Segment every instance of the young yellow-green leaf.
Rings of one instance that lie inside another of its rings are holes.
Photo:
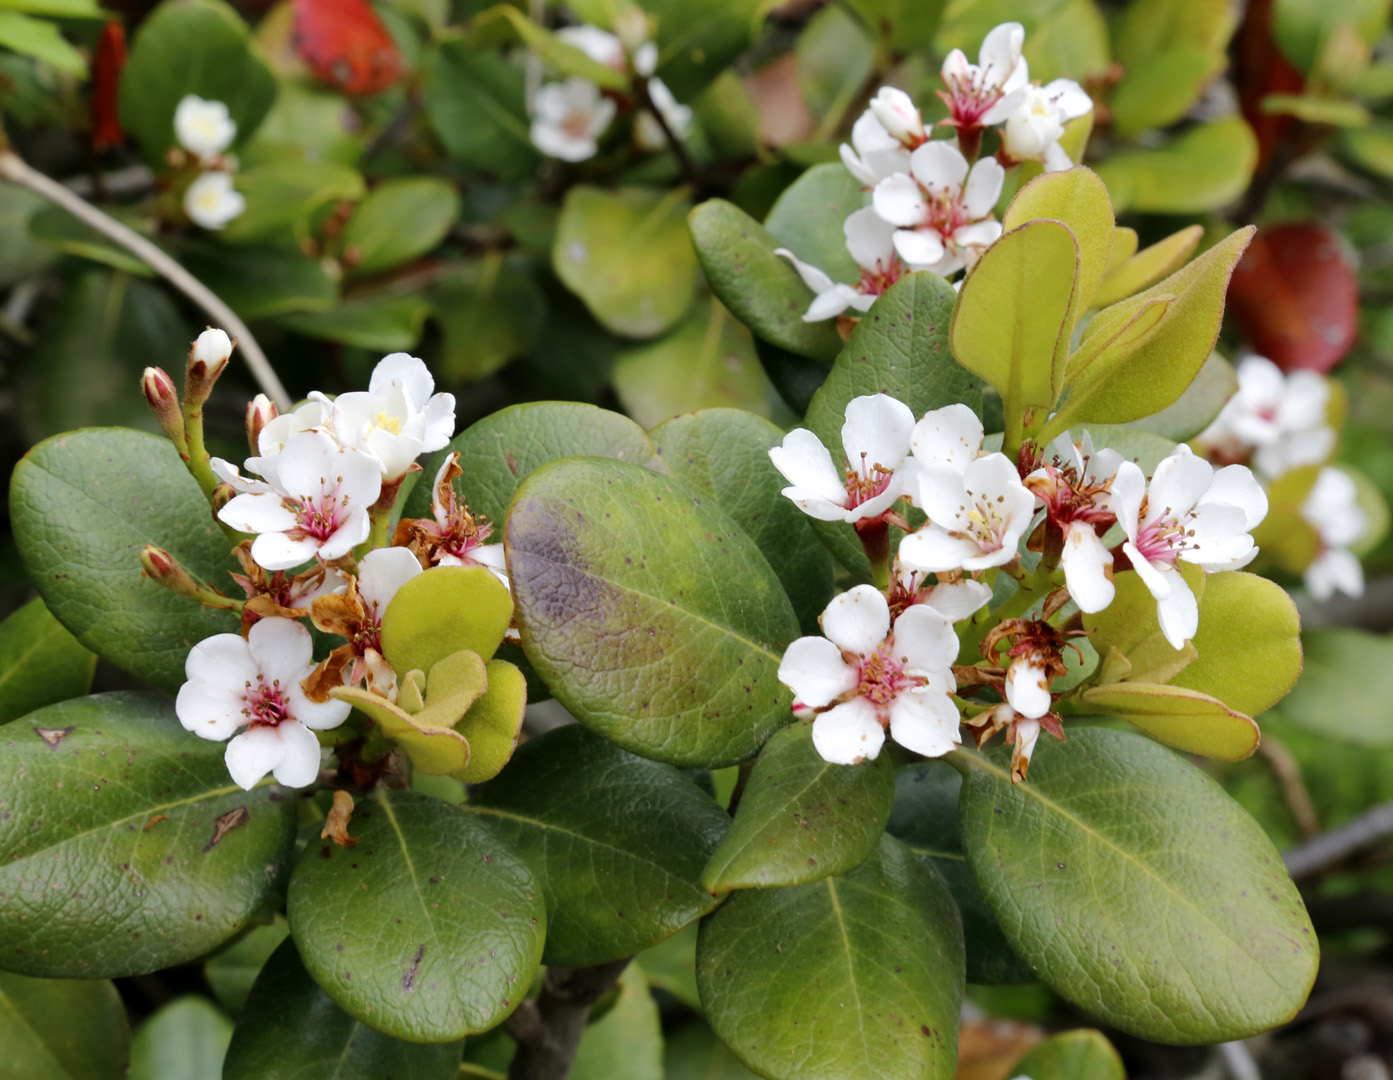
[[[1393,714],[1387,706],[1393,698],[1393,638],[1352,629],[1334,628],[1309,631],[1304,637],[1305,671],[1280,708],[1281,715],[1296,724],[1327,737],[1366,747],[1393,747]]]
[[[884,830],[894,798],[894,771],[885,757],[853,767],[827,763],[812,746],[812,725],[798,722],[776,733],[765,745],[748,780],[732,826],[701,875],[704,887],[717,894],[741,888],[801,885],[853,869],[874,850]]]
[[[505,635],[512,613],[512,602],[507,588],[486,568],[479,566],[436,566],[416,576],[399,589],[382,617],[382,653],[400,675],[413,670],[429,671],[436,662],[463,649],[485,658],[492,657]]]
[[[963,933],[950,895],[926,865],[900,843],[887,835],[871,858],[847,874],[798,887],[740,890],[701,923],[696,974],[706,1017],[719,1037],[746,1065],[772,1080],[845,1080],[849,1077],[876,1077],[882,1080],[951,1080],[955,1071],[958,1016],[963,988]]]
[[[1034,1048],[1011,1069],[1012,1074],[1036,1080],[1126,1080],[1124,1065],[1117,1051],[1100,1032],[1089,1028],[1055,1034]]]
[[[352,274],[361,276],[377,273],[406,263],[430,251],[446,236],[460,213],[460,197],[453,185],[435,176],[395,177],[382,182],[355,208],[342,233],[343,251]]]
[[[1160,47],[1140,65],[1126,68],[1126,74],[1109,103],[1113,113],[1115,129],[1122,138],[1130,139],[1139,134],[1166,126],[1182,117],[1201,95],[1206,84],[1223,65],[1224,55],[1222,51],[1215,54],[1197,47]],[[1129,6],[1128,11],[1145,11],[1152,5],[1137,4]]]
[[[111,982],[72,979],[46,980],[0,971],[0,1072],[17,1080],[123,1080],[130,1054],[131,1036],[122,1000]]]
[[[1180,397],[1164,409],[1147,417],[1128,423],[1128,427],[1153,433],[1178,442],[1191,439],[1207,428],[1217,416],[1229,398],[1236,392],[1238,384],[1234,366],[1216,352],[1211,354],[1195,379]]]
[[[1236,570],[1207,575],[1199,610],[1199,628],[1192,640],[1199,657],[1169,681],[1175,686],[1185,687],[1220,698],[1228,707],[1256,718],[1283,698],[1300,676],[1302,665],[1299,616],[1293,600],[1282,588],[1266,578]]]
[[[88,73],[85,58],[62,34],[60,27],[51,21],[32,17],[19,11],[0,9],[0,46],[34,58],[68,75],[85,78]]]
[[[1194,643],[1179,651],[1167,641],[1159,626],[1156,600],[1136,571],[1123,571],[1114,576],[1115,597],[1112,603],[1101,612],[1082,615],[1083,625],[1101,656],[1113,647],[1130,662],[1129,678],[1148,683],[1167,683],[1198,656]],[[1178,568],[1202,604],[1207,577],[1198,567],[1182,563]]]
[[[274,924],[254,927],[207,959],[203,966],[203,974],[218,1003],[235,1019],[242,1011],[253,983],[271,955],[288,935],[288,926],[278,917]]]
[[[371,718],[383,732],[404,750],[415,768],[428,775],[451,775],[463,769],[469,763],[471,747],[467,738],[448,724],[431,723],[376,694],[359,687],[335,687],[330,692],[336,699],[348,702]],[[483,665],[479,660],[479,672],[482,679]],[[454,718],[462,716],[465,705]]]
[[[580,298],[607,329],[624,337],[651,338],[675,325],[692,305],[698,273],[697,258],[684,222],[689,208],[686,189],[667,191],[628,187],[613,191],[579,185],[568,191],[558,220],[551,265],[563,283]]]
[[[1099,384],[1099,380],[1122,363],[1157,331],[1161,322],[1177,298],[1172,295],[1142,297],[1123,301],[1108,309],[1106,316],[1096,329],[1091,322],[1077,350],[1069,357],[1065,378],[1071,385],[1073,394],[1081,399]]]
[[[1242,117],[1233,116],[1198,125],[1157,148],[1123,150],[1099,165],[1097,172],[1108,187],[1116,211],[1192,214],[1218,209],[1239,197],[1248,188],[1257,160],[1257,139]]]
[[[404,1041],[381,1032],[341,1010],[309,976],[296,951],[294,942],[286,939],[272,955],[252,987],[243,1016],[235,1030],[225,1058],[224,1080],[379,1080],[389,1075],[394,1080],[456,1080],[462,1046],[458,1040],[431,1044]]]
[[[593,59],[581,50],[564,42],[517,9],[506,4],[499,4],[477,14],[470,22],[464,39],[471,48],[488,48],[519,41],[535,52],[560,75],[582,78],[607,90],[625,92],[629,90],[629,80],[625,73]]]
[[[795,614],[772,569],[750,537],[711,500],[683,484],[637,466],[594,458],[555,462],[537,471],[520,487],[504,531],[517,621],[527,657],[561,703],[584,723],[629,750],[675,764],[720,767],[750,758],[773,731],[790,721],[790,694],[775,678],[783,651],[799,633]]]
[[[159,1009],[145,1021],[136,1034],[132,1046],[129,1080],[222,1080],[225,1053],[233,1031],[232,1021],[204,997],[190,994],[175,999]]]
[[[1259,729],[1251,718],[1232,709],[1215,697],[1179,686],[1132,680],[1090,688],[1081,695],[1085,706],[1101,714],[1118,716],[1166,744],[1189,753],[1231,761],[1241,760],[1251,755],[1259,744]]]
[[[1195,249],[1203,235],[1203,226],[1191,225],[1140,251],[1135,251],[1136,239],[1133,232],[1132,246],[1134,253],[1111,266],[1091,303],[1098,308],[1105,308],[1146,288],[1172,273],[1185,263]]]
[[[699,882],[700,874],[730,823],[717,804],[673,767],[635,757],[577,725],[569,725],[527,742],[516,755],[516,761],[495,780],[476,791],[465,809],[487,821],[538,874],[549,917],[544,962],[572,966],[606,963],[652,947],[712,909],[716,901]]]
[[[1072,233],[1078,246],[1079,258],[1079,289],[1076,311],[1080,313],[1090,307],[1110,264],[1116,224],[1107,190],[1095,172],[1081,166],[1070,169],[1046,173],[1029,182],[1014,196],[1002,219],[1003,229],[1008,232],[1032,220],[1049,219],[1064,223]]]
[[[814,296],[787,260],[772,253],[780,244],[764,227],[737,207],[723,200],[709,200],[694,209],[688,218],[692,239],[710,287],[723,304],[758,337],[800,357],[830,365],[843,345],[832,320],[810,323],[801,320]]]
[[[1290,1020],[1309,994],[1318,963],[1317,940],[1301,900],[1270,840],[1258,825],[1203,771],[1146,738],[1106,729],[1073,727],[1066,742],[1044,740],[1034,756],[1028,783],[1011,783],[1008,750],[963,755],[970,769],[961,801],[964,847],[976,877],[1011,943],[1052,989],[1110,1025],[1142,1038],[1173,1044],[1202,1044],[1247,1037]]]
[[[1004,399],[1008,432],[1020,426],[1024,409],[1048,410],[1058,398],[1079,294],[1079,248],[1068,226],[1055,221],[1037,219],[1006,233],[988,249],[961,289],[950,331],[953,354],[963,366],[990,382]]]
[[[1132,258],[1137,252],[1139,240],[1136,230],[1125,226],[1115,226],[1114,241],[1108,265],[1108,272],[1105,276],[1104,282],[1122,265]],[[1093,302],[1096,307],[1101,305],[1100,301],[1096,295]]]
[[[801,259],[823,270],[836,281],[854,282],[860,278],[860,268],[848,251],[843,226],[845,218],[868,204],[868,194],[858,180],[839,162],[813,165],[787,187],[774,204],[765,220],[765,227],[779,245],[790,250]]]
[[[40,598],[35,598],[0,622],[0,725],[43,706],[86,694],[90,687],[97,658],[80,644],[49,612]]]
[[[492,1028],[513,1010],[525,992],[541,956],[546,920],[539,885],[530,869],[479,816],[428,796],[378,786],[371,798],[358,801],[352,820],[356,847],[313,842],[304,849],[288,885],[287,918],[307,971],[341,1009],[387,1034],[417,1042],[448,1042]]]
[[[0,966],[29,974],[68,978],[136,975],[184,963],[213,949],[245,927],[268,900],[292,851],[296,805],[280,788],[267,784],[245,792],[227,777],[223,744],[200,739],[181,728],[169,699],[147,694],[109,693],[50,706],[0,728],[0,791],[6,806],[0,817]]]
[[[525,676],[519,668],[505,660],[491,659],[485,665],[489,687],[455,726],[469,740],[470,754],[467,766],[453,774],[455,778],[470,784],[482,783],[495,777],[511,758],[517,746],[527,702],[527,686]]]

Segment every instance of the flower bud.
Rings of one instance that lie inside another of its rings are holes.
[[[191,347],[186,372],[186,399],[189,404],[200,404],[207,400],[216,381],[226,368],[234,343],[222,329],[205,329]]]
[[[200,596],[201,590],[192,578],[167,551],[147,544],[141,551],[140,562],[145,575],[153,581],[176,594],[191,597]]]
[[[215,514],[221,510],[228,502],[238,494],[236,490],[232,485],[222,481],[214,489],[210,497],[210,503]]]
[[[147,367],[142,374],[141,388],[164,433],[178,446],[185,442],[185,430],[176,387],[168,373],[159,367]]]
[[[914,147],[925,139],[924,127],[919,111],[907,93],[892,87],[882,87],[876,96],[869,104],[871,110],[889,135],[904,144]]]
[[[279,414],[277,407],[264,393],[259,393],[248,403],[245,419],[247,437],[252,455],[260,454],[259,436],[268,423]]]

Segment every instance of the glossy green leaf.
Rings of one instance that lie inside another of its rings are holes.
[[[1164,743],[1186,752],[1231,761],[1241,760],[1255,752],[1259,742],[1259,729],[1251,718],[1230,708],[1216,697],[1179,686],[1132,680],[1091,688],[1082,694],[1084,706],[1101,714],[1119,716]]]
[[[460,197],[452,184],[431,175],[392,178],[381,183],[355,209],[342,233],[343,253],[350,272],[357,275],[368,275],[400,266],[430,251],[446,236],[460,213]]]
[[[363,176],[349,165],[332,161],[303,161],[276,159],[248,168],[237,175],[236,188],[246,198],[246,209],[219,233],[218,240],[229,244],[265,244],[299,252],[301,243],[310,238],[318,213],[331,204],[344,200],[355,201],[362,198],[366,190]]]
[[[664,1080],[662,1031],[658,1007],[650,992],[642,969],[636,964],[630,964],[620,975],[617,999],[605,1013],[586,1027],[566,1080]]]
[[[1217,416],[1227,401],[1237,390],[1237,379],[1233,366],[1216,352],[1211,354],[1195,379],[1175,402],[1151,416],[1132,421],[1128,425],[1138,430],[1151,432],[1177,442],[1191,439],[1207,428]]]
[[[780,492],[786,483],[768,458],[768,450],[782,441],[783,434],[773,423],[735,409],[713,409],[671,419],[653,430],[651,436],[658,452],[677,479],[713,499],[755,541],[789,596],[804,632],[816,633],[817,618],[832,596],[834,564],[830,555],[811,528],[807,516]]]
[[[607,90],[627,93],[630,81],[625,73],[593,59],[580,49],[566,43],[517,9],[506,4],[499,4],[477,14],[471,21],[464,40],[473,48],[488,48],[515,41],[520,42],[539,55],[551,69],[562,76],[582,78]]]
[[[1038,1045],[1012,1068],[1012,1072],[1036,1080],[1126,1080],[1124,1065],[1117,1051],[1100,1032],[1088,1028],[1056,1034]]]
[[[443,339],[439,359],[431,365],[440,382],[446,385],[485,378],[534,346],[548,316],[545,298],[531,277],[521,268],[503,260],[497,253],[489,253],[480,259],[461,264],[435,285],[430,294],[434,318],[440,326]]]
[[[242,169],[274,162],[297,161],[311,167],[320,163],[338,163],[351,166],[359,161],[369,137],[352,110],[344,110],[344,97],[324,86],[283,79],[278,82],[276,99],[267,115],[238,156]],[[271,19],[261,23],[262,33],[269,33]]]
[[[853,869],[874,850],[885,827],[894,797],[894,772],[886,758],[853,766],[830,764],[813,749],[811,724],[798,723],[776,733],[764,747],[749,778],[732,826],[702,873],[703,886],[717,894],[740,888],[802,885]]]
[[[327,310],[294,313],[283,316],[277,320],[281,325],[304,335],[375,352],[405,351],[413,349],[419,340],[430,309],[429,303],[420,294],[384,292],[346,300]]]
[[[1115,231],[1115,222],[1107,190],[1094,172],[1084,167],[1045,173],[1025,185],[1012,199],[1002,220],[1003,228],[1008,231],[1033,220],[1048,219],[1063,223],[1071,231],[1078,246],[1079,270],[1079,292],[1076,311],[1081,312],[1089,307],[1110,265]]]
[[[1116,212],[1196,213],[1217,209],[1237,199],[1247,188],[1257,162],[1257,140],[1248,124],[1239,117],[1229,117],[1196,126],[1157,148],[1120,151],[1099,165],[1097,171],[1109,189]]]
[[[268,247],[209,243],[184,252],[182,261],[187,269],[212,289],[243,319],[254,320],[299,311],[321,311],[333,307],[338,295],[337,283],[326,272],[323,262],[302,252]]]
[[[650,986],[667,993],[698,1013],[701,1007],[695,979],[695,955],[698,932],[698,925],[694,922],[668,939],[636,956],[634,961],[640,965]]]
[[[523,67],[495,52],[474,52],[462,41],[446,42],[427,55],[422,74],[422,95],[426,113],[447,154],[458,164],[506,179],[515,179],[535,171],[540,153],[531,145],[525,101],[525,79]]]
[[[568,966],[586,966],[613,961],[654,946],[710,910],[716,901],[699,882],[703,869],[730,823],[718,805],[672,767],[636,757],[578,726],[568,725],[526,743],[500,777],[476,792],[466,809],[481,815],[537,872],[549,917],[544,962]]]
[[[1079,248],[1069,228],[1055,220],[1031,221],[1004,235],[986,251],[960,292],[951,327],[952,353],[964,367],[990,382],[1004,398],[1008,426],[1028,408],[1045,410],[1054,404],[1060,391],[1079,294]]]
[[[0,966],[29,974],[71,978],[135,975],[183,963],[214,948],[243,928],[269,899],[291,851],[296,805],[274,784],[243,792],[227,775],[222,744],[199,739],[180,727],[169,699],[146,694],[110,693],[50,706],[3,728],[0,785],[5,805],[0,815]]]
[[[746,1068],[716,1036],[702,1020],[691,1020],[666,1033],[664,1048],[664,1064],[666,1080],[757,1080],[757,1075]]]
[[[227,1051],[224,1080],[378,1080],[389,1075],[395,1080],[455,1080],[461,1051],[459,1040],[434,1045],[399,1040],[355,1019],[336,1005],[308,975],[291,940],[286,940],[274,953],[257,979]]]
[[[59,27],[52,22],[30,16],[18,11],[0,10],[0,46],[34,58],[62,72],[81,78],[87,75],[87,65],[82,55],[63,37]]]
[[[204,998],[194,995],[184,995],[163,1006],[147,1019],[136,1034],[132,1047],[129,1080],[222,1080],[225,1053],[233,1032],[233,1024],[224,1014]]]
[[[1212,54],[1201,48],[1181,46],[1174,48],[1158,47],[1144,63],[1127,71],[1111,102],[1116,128],[1120,136],[1128,138],[1168,125],[1182,118],[1201,96],[1207,83],[1223,65],[1224,53]],[[1135,4],[1126,9],[1130,12],[1148,10],[1153,5]]]
[[[121,1080],[126,1074],[131,1038],[124,1007],[113,983],[106,981],[36,979],[0,971],[0,1064],[6,1076],[21,1080]]]
[[[664,337],[626,350],[616,357],[612,379],[615,391],[626,413],[648,428],[680,413],[723,406],[768,416],[774,392],[757,359],[749,331],[716,300],[699,301],[683,321]]]
[[[1106,729],[1070,728],[1067,742],[1044,741],[1035,754],[1028,783],[1011,784],[1007,750],[966,756],[970,770],[961,801],[964,847],[977,879],[1014,948],[1056,992],[1120,1030],[1155,1041],[1190,1045],[1242,1038],[1284,1023],[1303,1005],[1317,970],[1317,942],[1301,900],[1273,846],[1259,826],[1202,771],[1147,739]]]
[[[1352,30],[1368,45],[1373,46],[1388,28],[1389,0],[1275,0],[1272,15],[1272,32],[1283,54],[1302,72],[1310,73],[1315,68],[1331,38],[1336,32]]]
[[[877,852],[849,874],[791,888],[740,891],[702,922],[698,948],[698,984],[708,1020],[723,1042],[747,1065],[773,1080],[841,1080],[853,1076],[873,1076],[887,1080],[948,1080],[954,1075],[963,965],[962,931],[950,896],[930,870],[899,842],[884,836]]]
[[[780,246],[790,249],[803,260],[825,271],[835,280],[851,282],[859,280],[860,268],[847,250],[843,223],[849,215],[867,205],[869,197],[860,183],[841,163],[826,163],[812,166],[782,192],[766,217],[765,228]]]
[[[1186,262],[1197,246],[1203,234],[1203,226],[1191,225],[1130,256],[1122,262],[1111,267],[1093,300],[1094,307],[1104,308],[1146,288],[1177,270]]]
[[[656,25],[656,41],[659,47],[658,74],[681,102],[685,101],[734,63],[753,41],[762,24],[764,15],[771,7],[769,0],[643,0],[641,6],[650,13]]]
[[[828,132],[839,122],[870,75],[874,58],[874,40],[861,21],[839,6],[829,5],[811,18],[798,36],[795,52],[799,88],[812,116],[821,122],[819,133]]]
[[[288,928],[279,917],[274,924],[254,927],[207,959],[203,966],[203,974],[217,1001],[235,1019],[243,1010],[253,983],[271,955],[288,935]]]
[[[0,725],[46,705],[86,694],[90,687],[97,658],[81,645],[48,611],[41,599],[35,598],[0,622]]]
[[[966,976],[969,983],[990,985],[1033,982],[1036,977],[1007,943],[995,916],[976,883],[962,849],[958,809],[962,777],[949,763],[931,759],[896,770],[894,803],[887,831],[920,857],[947,886],[961,915],[966,949]]]
[[[1304,636],[1305,669],[1280,709],[1283,716],[1295,724],[1328,737],[1367,747],[1393,747],[1393,715],[1387,705],[1393,698],[1393,639],[1353,629],[1331,628],[1308,631]]]
[[[588,459],[554,463],[536,472],[519,490],[504,531],[517,620],[527,657],[564,706],[579,719],[626,749],[675,764],[717,767],[743,761],[790,718],[790,693],[775,678],[784,648],[799,634],[796,616],[772,569],[752,540],[720,508],[681,483],[625,463]]]
[[[491,1028],[512,1012],[524,995],[541,954],[547,924],[538,881],[526,864],[477,816],[432,797],[379,787],[370,799],[359,800],[351,820],[357,846],[311,843],[304,849],[289,882],[287,914],[293,937],[308,972],[340,1008],[384,1033],[412,1041],[447,1042]]]
[[[152,167],[162,166],[167,149],[175,145],[174,114],[179,101],[189,94],[225,103],[238,129],[234,147],[249,138],[270,108],[277,89],[270,71],[252,49],[247,26],[233,8],[219,0],[183,0],[177,3],[163,3],[139,26],[119,83],[120,120],[125,131],[138,141],[142,154]]]
[[[805,323],[802,318],[814,296],[787,260],[772,253],[780,244],[768,230],[735,206],[722,200],[707,200],[691,212],[688,222],[698,257],[710,287],[723,304],[759,338],[801,357],[829,365],[843,345],[832,321]]]
[[[34,447],[16,467],[10,486],[10,509],[15,538],[29,576],[52,613],[87,648],[150,683],[173,693],[184,682],[184,659],[193,643],[220,632],[236,632],[236,615],[204,608],[143,578],[138,557],[144,544],[155,544],[170,552],[189,572],[221,589],[234,587],[224,574],[236,566],[228,556],[228,541],[216,525],[195,481],[188,475],[171,444],[162,438],[118,429],[92,429],[52,438]]]
[[[697,277],[697,262],[684,221],[689,207],[684,188],[667,192],[629,187],[612,192],[580,185],[568,191],[557,226],[551,264],[564,285],[583,300],[594,316],[609,330],[624,337],[651,338],[675,325],[692,305]]]

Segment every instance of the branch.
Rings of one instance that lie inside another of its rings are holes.
[[[1376,807],[1342,827],[1312,840],[1286,853],[1283,858],[1291,877],[1296,880],[1311,877],[1343,861],[1359,851],[1393,835],[1393,802],[1387,802]]]
[[[507,1030],[518,1042],[518,1049],[510,1064],[507,1080],[562,1080],[569,1072],[593,1005],[615,986],[620,975],[629,962],[627,958],[612,963],[585,968],[550,967],[544,976],[542,988],[535,1001],[525,1001],[507,1022]]]
[[[283,410],[290,409],[292,401],[251,332],[235,313],[216,295],[163,250],[58,182],[29,166],[11,150],[0,150],[0,177],[27,188],[55,204],[142,260],[198,306],[236,339],[241,353],[260,388]]]
[[[701,175],[685,146],[670,126],[666,118],[654,102],[649,90],[647,80],[643,78],[635,78],[633,82],[633,87],[641,105],[656,121],[673,154],[677,159],[685,177],[695,190],[700,190],[702,186]]]

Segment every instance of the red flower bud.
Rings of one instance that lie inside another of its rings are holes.
[[[176,387],[168,373],[159,367],[147,367],[142,374],[141,388],[164,433],[177,445],[183,446],[185,440],[185,430]]]

